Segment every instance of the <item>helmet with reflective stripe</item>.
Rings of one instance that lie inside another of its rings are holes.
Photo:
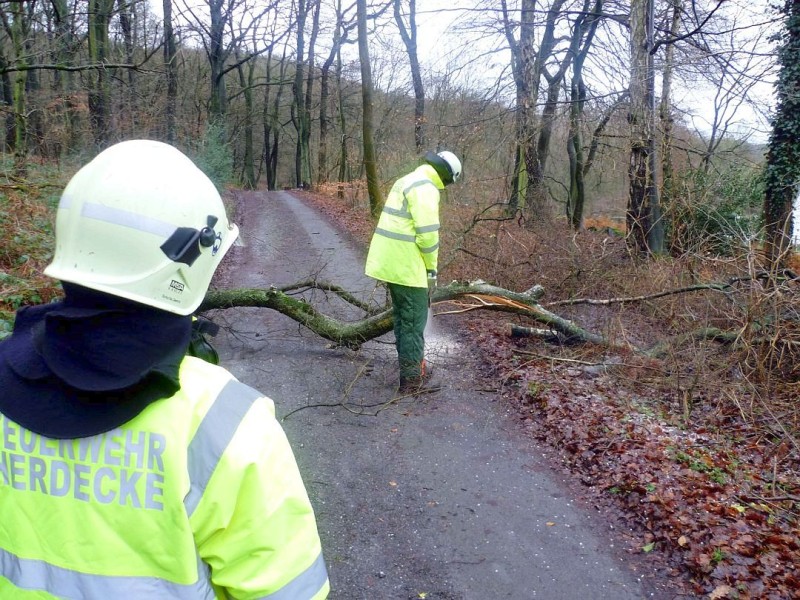
[[[452,183],[458,182],[461,176],[462,168],[460,160],[452,152],[446,151],[440,151],[438,154],[448,165],[452,174]]]
[[[445,185],[457,182],[461,176],[462,168],[460,160],[452,152],[446,151],[442,151],[435,153],[428,151],[423,159],[435,169]]]
[[[105,150],[76,173],[63,192],[57,212],[55,229],[56,247],[53,261],[45,270],[46,275],[180,315],[190,315],[202,302],[216,268],[237,237],[238,230],[235,224],[229,223],[221,197],[213,183],[190,159],[170,145],[151,140],[133,140],[117,144]]]

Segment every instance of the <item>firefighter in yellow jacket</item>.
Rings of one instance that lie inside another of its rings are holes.
[[[387,197],[369,248],[365,272],[369,276],[387,283],[392,301],[395,339],[400,371],[399,393],[405,394],[417,392],[432,385],[424,358],[424,332],[427,320],[429,287],[435,284],[438,266],[439,232],[439,206],[440,192],[445,186],[458,181],[461,175],[461,162],[451,151],[426,152],[423,164],[394,183]]]
[[[63,282],[64,301],[19,310],[12,335],[0,344],[0,598],[166,599],[273,598],[306,600],[327,598],[329,585],[313,511],[286,436],[275,419],[272,400],[237,380],[225,369],[186,355],[195,310],[202,301],[216,267],[238,235],[212,182],[179,151],[160,142],[134,140],[111,146],[78,172],[65,189],[57,211],[55,256],[45,273]]]

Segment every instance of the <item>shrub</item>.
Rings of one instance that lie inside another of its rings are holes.
[[[225,185],[233,179],[233,151],[227,139],[227,133],[224,125],[220,123],[210,123],[207,127],[193,158],[196,164],[214,183],[221,193]]]
[[[673,253],[701,252],[729,256],[739,249],[748,245],[757,235],[760,223],[760,211],[764,195],[764,183],[762,169],[749,166],[731,166],[724,171],[712,173],[699,169],[693,170],[684,181],[682,194],[665,209],[668,220],[668,239]]]

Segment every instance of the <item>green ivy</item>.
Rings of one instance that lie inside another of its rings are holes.
[[[227,138],[227,134],[225,126],[219,123],[209,123],[202,139],[195,152],[194,160],[198,167],[213,181],[220,193],[226,184],[233,179],[233,152]]]
[[[793,200],[797,196],[798,182],[800,182],[800,96],[797,92],[800,87],[800,3],[788,0],[779,9],[779,13],[783,15],[785,27],[774,39],[779,45],[778,56],[779,74],[776,86],[777,105],[768,147],[765,181],[766,190],[764,208],[764,215],[768,234],[772,239],[782,236],[782,224],[784,219],[791,219]]]
[[[672,250],[678,254],[695,249],[719,255],[731,255],[758,235],[761,227],[761,211],[764,195],[764,174],[761,169],[748,165],[731,165],[721,172],[707,172],[701,169],[694,170],[683,180],[683,192],[680,196],[681,200],[673,203],[669,210],[669,222],[667,234]]]

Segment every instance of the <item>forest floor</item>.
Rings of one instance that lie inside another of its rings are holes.
[[[697,327],[750,330],[739,321],[764,308],[766,294],[758,295],[744,265],[697,254],[646,263],[629,255],[625,241],[608,228],[574,234],[559,226],[536,227],[519,218],[506,219],[452,204],[444,207],[439,281],[480,279],[519,292],[543,284],[549,309],[617,342],[613,347],[508,336],[508,323],[537,327],[530,319],[476,309],[461,321],[481,358],[483,385],[501,395],[530,436],[551,446],[558,453],[560,467],[577,483],[585,500],[613,513],[631,534],[630,550],[658,559],[669,575],[686,582],[685,592],[688,597],[754,599],[800,599],[800,408],[797,401],[800,391],[796,323],[773,333],[765,345],[763,336],[724,344],[695,335],[679,336]],[[366,206],[346,196],[303,192],[302,197],[366,248],[374,228]],[[724,293],[704,290],[651,298],[655,293],[697,282],[734,281],[746,283]],[[797,312],[799,287],[795,280],[769,299]],[[636,350],[666,340],[676,341],[654,358]],[[436,314],[466,310],[463,306],[435,306]],[[617,300],[604,304],[585,302],[585,298]]]

